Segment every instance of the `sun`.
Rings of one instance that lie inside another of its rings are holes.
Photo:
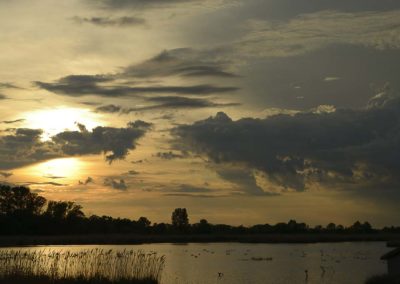
[[[87,109],[63,107],[58,107],[56,108],[48,109],[44,109],[36,111],[30,112],[23,115],[26,120],[26,127],[31,128],[38,129],[42,129],[44,132],[42,136],[42,140],[49,140],[53,136],[57,134],[66,130],[79,130],[77,123],[84,124],[89,131],[102,123],[100,115],[94,113]]]
[[[62,178],[75,177],[80,174],[83,169],[83,162],[78,158],[58,158],[60,159],[55,159],[44,162],[31,166],[30,173],[35,176],[41,177],[56,178]]]

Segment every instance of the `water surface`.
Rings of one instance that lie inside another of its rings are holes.
[[[363,284],[368,277],[386,272],[386,263],[380,260],[380,256],[390,250],[385,243],[376,242],[374,243],[334,243],[312,244],[251,244],[229,243],[191,244],[151,244],[126,246],[59,246],[20,248],[14,249],[33,250],[65,250],[77,250],[97,248],[120,250],[142,250],[148,252],[154,251],[161,255],[166,255],[166,264],[162,279],[162,284],[195,284],[199,283],[254,284],[320,283]]]

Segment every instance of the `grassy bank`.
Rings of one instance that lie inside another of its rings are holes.
[[[154,284],[159,283],[164,264],[164,257],[159,257],[154,253],[147,254],[139,251],[119,251],[94,249],[76,252],[68,251],[48,251],[44,250],[31,252],[10,250],[0,252],[0,283],[4,283],[45,284],[49,283],[56,284],[87,284],[91,283],[102,284],[137,284]]]
[[[74,235],[52,236],[0,236],[0,246],[6,247],[9,246],[23,246],[46,245],[67,245],[104,244],[121,244],[119,245],[150,243],[191,243],[230,242],[255,243],[307,243],[330,242],[356,242],[360,241],[367,242],[377,241],[394,242],[400,239],[400,234],[386,234],[381,233],[377,234],[254,234],[248,235],[244,234],[238,235],[219,234],[199,235],[190,234],[170,235],[147,235],[125,234],[93,235]]]

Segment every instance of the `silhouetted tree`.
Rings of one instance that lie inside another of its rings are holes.
[[[192,226],[195,233],[200,233],[202,234],[207,233],[211,233],[212,231],[212,225],[205,219],[201,219],[199,223],[197,223]]]
[[[332,223],[329,223],[326,228],[328,231],[335,231],[337,227],[336,228],[336,224]]]
[[[187,212],[186,208],[177,208],[173,211],[172,215],[171,220],[172,218],[172,226],[176,229],[180,230],[184,230],[188,228],[189,224],[189,221]]]
[[[5,215],[40,215],[46,203],[46,198],[39,196],[35,193],[32,193],[28,188],[24,187],[13,187],[2,185],[0,185],[0,214]]]
[[[57,201],[50,201],[48,204],[47,211],[46,209],[45,215],[55,219],[68,219],[81,218],[85,217],[85,216],[82,210],[82,206],[78,205],[73,202]]]
[[[29,188],[23,187],[13,187],[6,185],[0,185],[0,235],[25,234],[97,234],[134,233],[145,234],[149,233],[162,234],[181,232],[187,234],[261,234],[276,233],[280,234],[313,233],[338,233],[345,234],[349,233],[368,234],[378,232],[367,222],[362,223],[358,221],[349,227],[330,223],[326,227],[318,226],[310,228],[306,224],[291,220],[287,223],[255,225],[250,227],[219,224],[214,225],[202,218],[199,223],[190,226],[187,210],[183,208],[176,208],[172,214],[172,225],[163,223],[151,225],[150,221],[145,217],[141,217],[136,221],[125,218],[115,218],[108,216],[95,216],[85,217],[82,207],[74,202],[60,201],[49,201],[35,193],[31,192]],[[386,227],[380,232],[400,233],[400,227]]]

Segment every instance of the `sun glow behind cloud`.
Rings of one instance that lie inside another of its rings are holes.
[[[54,109],[47,109],[26,113],[24,116],[26,120],[26,127],[36,129],[43,129],[43,140],[48,140],[52,136],[56,135],[56,134],[66,130],[79,130],[77,123],[85,125],[88,130],[91,130],[97,126],[103,125],[101,120],[100,115],[91,112],[87,109],[73,108],[63,107],[59,107]]]
[[[56,159],[37,164],[32,169],[32,173],[34,173],[38,176],[56,178],[70,177],[74,177],[78,175],[82,169],[82,162],[77,158],[59,158],[61,159]]]

